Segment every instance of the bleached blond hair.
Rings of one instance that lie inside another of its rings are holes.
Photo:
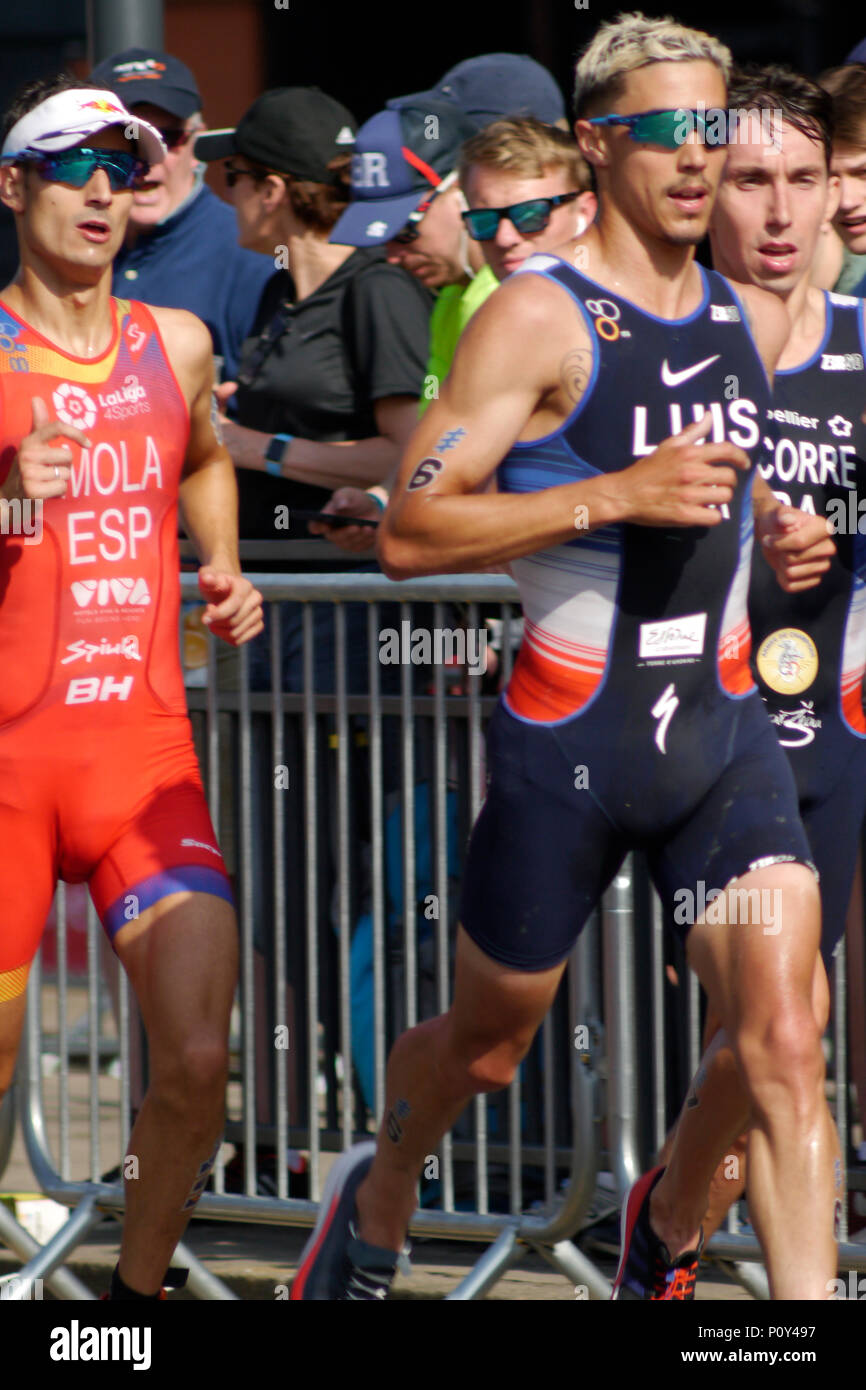
[[[608,106],[620,96],[628,73],[654,62],[703,60],[715,63],[727,83],[732,65],[732,53],[720,40],[701,31],[683,26],[670,17],[651,19],[638,12],[618,15],[615,20],[603,23],[579,59],[575,72],[574,106],[577,118],[583,116],[595,107]]]

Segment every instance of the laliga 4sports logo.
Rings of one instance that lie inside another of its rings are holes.
[[[63,423],[86,430],[92,427],[96,419],[96,404],[82,387],[67,382],[62,384],[53,392],[52,399],[58,417]]]

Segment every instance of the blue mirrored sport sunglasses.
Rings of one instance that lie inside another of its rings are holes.
[[[660,109],[626,115],[612,114],[600,117],[590,118],[590,123],[609,126],[620,125],[627,127],[631,139],[637,142],[655,144],[668,149],[679,149],[695,130],[703,142],[712,145],[725,145],[727,141],[727,123],[725,119],[718,120],[718,114],[725,116],[723,112],[677,108],[673,109]]]
[[[147,162],[125,151],[76,147],[71,149],[48,154],[34,150],[25,150],[4,157],[2,162],[6,164],[28,162],[34,165],[42,178],[51,182],[63,182],[77,188],[84,187],[97,169],[102,169],[107,175],[112,192],[135,188],[142,183],[149,167]]]

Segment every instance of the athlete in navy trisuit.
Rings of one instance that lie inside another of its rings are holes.
[[[714,266],[725,274],[772,291],[787,308],[792,326],[775,373],[771,453],[761,469],[776,497],[828,519],[836,549],[828,575],[809,592],[785,592],[766,581],[766,566],[754,563],[749,600],[754,675],[778,737],[794,771],[802,817],[820,879],[823,960],[828,970],[844,929],[866,801],[866,733],[862,686],[866,652],[865,613],[866,540],[858,525],[860,500],[866,495],[866,429],[861,414],[866,397],[864,301],[819,290],[810,284],[810,271],[823,224],[836,213],[840,181],[828,173],[832,138],[830,97],[808,78],[773,67],[737,76],[729,92],[730,108],[783,113],[777,146],[745,125],[730,146],[709,229]],[[718,1228],[730,1204],[744,1192],[747,1174],[746,1137],[750,1106],[717,1015],[711,1013],[706,1022],[707,1049],[678,1124],[676,1143],[667,1145],[669,1187],[678,1205],[688,1197],[701,1163],[694,1154],[709,1111],[728,1116],[731,1139],[711,1187],[710,1205],[702,1221],[705,1239]],[[829,993],[823,973],[815,1008],[822,1032],[829,1014]],[[837,1150],[831,1159],[836,1205],[842,1208],[843,1166]],[[653,1219],[665,1212],[653,1205]]]
[[[667,911],[682,887],[763,891],[780,910],[732,930],[699,918],[687,928],[689,958],[728,1032],[755,1118],[749,1142],[755,1217],[776,1298],[820,1298],[835,1267],[831,1157],[835,1134],[823,1094],[824,1064],[813,1004],[820,925],[818,893],[790,769],[749,674],[746,604],[752,531],[752,492],[770,398],[768,376],[789,333],[787,315],[776,297],[703,271],[694,260],[724,163],[724,147],[706,144],[701,122],[684,138],[678,112],[725,108],[730,54],[717,40],[667,21],[629,15],[601,28],[577,67],[577,136],[599,184],[600,213],[591,230],[556,256],[531,257],[482,307],[463,336],[449,378],[409,444],[379,538],[381,562],[393,577],[512,564],[526,616],[523,646],[488,733],[489,791],[467,851],[453,1003],[448,1013],[404,1033],[389,1058],[386,1109],[377,1144],[358,1145],[335,1163],[291,1293],[294,1299],[383,1299],[411,1220],[421,1168],[472,1096],[508,1085],[554,997],[576,936],[630,848],[642,848]],[[778,506],[765,487],[759,503],[765,554],[787,584],[787,567],[820,573],[827,528],[814,519]],[[708,1115],[705,1140],[712,1157],[688,1235],[679,1243],[662,1230],[645,1277],[688,1297],[710,1178],[730,1135]],[[724,391],[735,374],[740,394]]]

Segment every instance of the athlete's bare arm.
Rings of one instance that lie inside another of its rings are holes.
[[[795,592],[815,587],[829,568],[835,548],[827,518],[815,516],[784,504],[776,498],[765,479],[756,473],[753,488],[753,510],[757,542],[783,590]],[[735,287],[745,308],[749,326],[771,381],[778,361],[790,333],[790,319],[782,301],[775,295],[756,286],[737,283]]]
[[[261,594],[242,576],[238,553],[238,497],[234,466],[218,435],[213,398],[214,367],[210,335],[203,322],[187,311],[152,307],[168,356],[189,409],[190,428],[185,465],[179,492],[182,520],[203,564],[199,572],[199,587],[209,602],[201,621],[213,632],[235,646],[253,639],[263,628]]]
[[[508,280],[476,313],[460,340],[454,362],[438,400],[427,411],[410,441],[379,534],[379,555],[386,572],[396,579],[418,574],[481,570],[573,539],[583,532],[621,521],[654,526],[714,526],[722,520],[718,506],[732,499],[737,469],[749,469],[749,457],[733,443],[699,444],[711,425],[709,414],[635,463],[617,472],[528,494],[483,492],[513,442],[544,437],[558,428],[581,399],[592,375],[593,350],[588,328],[572,300],[559,287],[527,273]]]

